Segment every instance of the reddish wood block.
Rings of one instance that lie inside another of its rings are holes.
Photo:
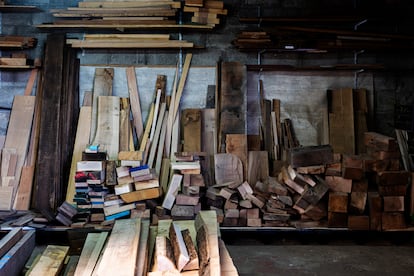
[[[347,213],[348,209],[348,195],[347,193],[335,192],[331,192],[329,193],[328,210],[329,212],[342,213]]]
[[[328,225],[329,227],[342,228],[346,228],[348,225],[348,214],[346,213],[340,213],[332,212],[328,212]]]
[[[325,181],[331,191],[335,192],[339,192],[350,193],[352,190],[352,179],[346,179],[342,177],[338,176],[325,176]]]
[[[384,196],[383,199],[383,204],[384,212],[404,212],[404,203],[405,197],[403,196]]]
[[[348,228],[351,230],[370,230],[370,220],[369,216],[348,216]]]
[[[405,218],[403,213],[393,212],[385,212],[383,213],[382,214],[382,230],[403,229],[407,227],[406,226]]]

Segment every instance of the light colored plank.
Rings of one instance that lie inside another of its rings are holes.
[[[99,264],[92,275],[109,275],[126,276],[135,275],[135,269],[138,253],[141,225],[141,219],[137,218],[133,219],[126,219],[116,220],[101,259]]]
[[[239,158],[242,163],[243,167],[243,180],[247,180],[248,157],[247,135],[243,134],[226,134],[226,153],[234,154],[235,155]]]
[[[156,151],[159,145],[158,144],[160,137],[161,128],[163,124],[166,105],[165,103],[162,103],[160,107],[159,115],[160,119],[156,122],[157,125],[154,132],[153,136],[149,155],[147,165],[151,168],[153,168],[155,157]]]
[[[136,272],[135,276],[143,276],[147,274],[149,263],[148,263],[150,258],[149,258],[148,254],[149,250],[149,238],[150,224],[149,220],[141,220],[141,227],[138,254]]]
[[[26,96],[30,96],[32,93],[32,89],[33,91],[34,84],[37,78],[38,68],[37,70],[36,68],[31,70],[31,74],[30,74],[28,82],[27,82],[24,94]]]
[[[249,184],[253,187],[255,186],[257,181],[261,181],[262,182],[268,179],[269,175],[269,167],[268,152],[266,151],[249,151],[248,162],[248,177],[247,177]]]
[[[75,194],[75,178],[77,162],[82,160],[82,152],[87,146],[89,142],[90,134],[90,129],[92,117],[92,106],[81,106],[80,110],[77,129],[72,157],[71,166],[68,182],[67,190],[66,195],[66,201],[69,203],[73,203],[73,199]]]
[[[98,260],[107,238],[109,232],[102,232],[100,233],[89,233],[85,241],[75,272],[74,276],[87,276],[91,275],[96,265]]]
[[[93,90],[92,107],[92,119],[90,129],[90,141],[92,142],[95,138],[96,133],[97,129],[98,105],[98,98],[101,96],[112,96],[112,87],[114,72],[113,68],[95,68],[95,74]]]
[[[38,262],[37,262],[28,276],[58,275],[63,266],[64,261],[68,252],[69,248],[68,246],[48,245],[45,250],[42,254]]]
[[[177,90],[177,93],[175,97],[173,112],[172,116],[173,120],[177,115],[178,110],[180,103],[182,95],[186,81],[189,70],[192,57],[192,55],[193,54],[189,53],[187,55],[186,53],[185,63],[184,61],[183,70],[179,82]]]
[[[129,67],[126,69],[128,88],[130,101],[132,114],[133,118],[133,124],[135,128],[138,140],[140,141],[142,139],[143,131],[143,124],[139,94],[136,75],[135,72],[135,67]]]
[[[167,125],[168,115],[168,111],[166,111],[163,121],[161,130],[160,139],[158,146],[156,160],[155,169],[157,174],[160,175],[161,171],[161,167],[163,159],[165,142]]]
[[[201,114],[201,109],[186,109],[182,110],[181,123],[183,130],[182,129],[183,137],[183,152],[201,152],[201,119],[202,121]]]
[[[230,154],[222,153],[220,154],[215,154],[214,159],[215,176],[216,184],[219,185],[226,183],[242,184],[243,180],[243,166],[241,161],[236,155]]]
[[[93,144],[99,144],[101,150],[106,151],[109,160],[116,160],[118,155],[119,149],[119,126],[120,104],[120,98],[113,96],[99,96],[98,99],[98,107],[97,128],[95,137],[93,140]]]
[[[162,205],[163,208],[170,210],[172,208],[182,180],[183,176],[180,174],[174,174],[171,179],[168,189],[163,202]]]

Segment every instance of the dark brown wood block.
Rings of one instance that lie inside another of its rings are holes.
[[[321,146],[310,146],[293,148],[289,150],[288,157],[288,163],[294,168],[311,166],[320,165],[324,165],[333,162],[333,148],[329,145],[323,145]]]
[[[364,213],[367,199],[367,192],[352,192],[350,196],[349,208],[349,212],[355,214],[362,214]]]
[[[340,176],[325,176],[325,181],[331,191],[338,192],[350,193],[352,190],[352,179],[346,179]]]
[[[404,212],[404,203],[405,197],[403,196],[384,196],[383,199],[383,204],[384,212]]]
[[[405,185],[397,185],[393,186],[378,186],[378,191],[381,196],[406,196],[407,194],[407,186]]]
[[[382,199],[378,193],[376,192],[372,192],[368,193],[368,204],[370,220],[370,229],[373,230],[377,231],[381,231],[382,227],[381,225],[382,215]]]
[[[348,211],[348,195],[347,193],[335,192],[331,192],[329,193],[328,210],[329,212],[342,213],[347,213]]]
[[[348,228],[351,230],[370,230],[370,220],[369,216],[348,216]]]
[[[406,171],[385,171],[377,173],[377,177],[376,181],[378,185],[382,186],[397,185],[408,185],[411,173]]]
[[[382,214],[382,230],[403,229],[407,227],[406,226],[405,218],[403,213],[395,212],[385,212],[383,213]]]
[[[380,134],[381,133],[371,132],[366,132],[364,137],[365,143],[366,146],[373,149],[377,150],[388,151],[398,151],[398,144],[395,138]]]
[[[328,225],[329,227],[340,228],[346,228],[348,225],[348,214],[346,213],[328,212]]]

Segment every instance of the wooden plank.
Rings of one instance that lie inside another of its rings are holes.
[[[98,101],[97,118],[97,127],[94,138],[92,144],[96,144],[100,145],[100,150],[107,152],[108,159],[112,160],[116,160],[118,156],[119,148],[119,126],[120,98],[115,96],[99,96],[97,100]]]
[[[130,123],[129,119],[130,115],[129,101],[128,98],[121,98],[120,101],[121,105],[120,112],[119,117],[120,115],[119,124],[119,148],[118,146],[119,151],[127,151],[129,150],[130,142],[130,133],[131,135]]]
[[[219,236],[217,221],[217,215],[215,211],[211,210],[209,211],[201,211],[197,214],[195,222],[195,226],[197,233],[197,243],[199,251],[200,265],[200,275],[207,275],[216,276],[220,275],[220,263],[219,244],[218,240]]]
[[[242,163],[243,167],[243,181],[247,180],[248,174],[248,156],[247,139],[247,135],[241,134],[227,134],[226,137],[226,153],[234,154],[235,155],[239,158]]]
[[[172,117],[173,121],[176,118],[180,103],[182,95],[184,89],[188,74],[192,58],[192,53],[187,53],[185,59],[183,67],[181,76],[179,81],[178,86],[175,97],[174,104],[174,108],[172,109],[173,113],[172,112]]]
[[[224,243],[220,238],[219,240],[220,262],[221,268],[220,266],[221,275],[224,276],[235,276],[239,275],[239,274],[235,265]]]
[[[183,152],[201,152],[201,110],[199,109],[186,109],[182,110],[181,121],[183,137]]]
[[[166,194],[162,204],[162,207],[169,210],[173,207],[174,201],[180,187],[180,186],[183,176],[179,174],[173,174]]]
[[[82,106],[80,111],[75,141],[72,157],[72,161],[71,166],[66,194],[66,201],[73,204],[73,200],[75,193],[75,180],[76,168],[77,162],[82,160],[82,153],[89,143],[90,134],[90,130],[92,111],[92,106]]]
[[[177,224],[173,223],[170,225],[169,236],[173,250],[175,262],[176,266],[179,271],[182,271],[183,269],[187,264],[190,260],[189,254],[186,247],[183,236],[181,232],[181,229]]]
[[[114,73],[114,68],[96,68],[95,73],[93,90],[92,109],[92,118],[90,130],[90,142],[93,143],[97,130],[98,126],[97,122],[98,116],[98,98],[101,96],[112,96],[112,85]]]
[[[149,199],[153,199],[157,198],[161,195],[160,190],[159,188],[149,188],[151,189],[147,189],[138,191],[134,191],[127,193],[120,194],[121,199],[126,203],[130,203]]]
[[[218,131],[219,147],[218,152],[225,152],[225,134],[246,134],[246,99],[245,101],[246,94],[246,67],[240,63],[236,62],[223,62],[221,65],[221,82],[220,86],[221,88],[219,97],[220,105],[215,107],[217,107],[220,115],[219,119]]]
[[[103,232],[99,233],[89,233],[87,236],[81,252],[79,260],[75,271],[75,275],[80,276],[92,275],[94,269],[98,261],[100,255],[108,236],[108,232]]]
[[[0,259],[22,238],[23,234],[22,228],[18,227],[19,228],[14,228],[8,232],[5,236],[0,239]]]
[[[30,73],[29,79],[26,85],[26,87],[24,93],[25,96],[29,96],[33,93],[32,92],[38,73],[38,68],[37,70],[36,68],[31,70],[31,75]]]
[[[116,220],[98,266],[96,268],[93,275],[135,275],[135,270],[138,253],[140,235],[141,225],[141,219],[128,219]]]
[[[350,88],[345,88],[332,91],[328,91],[328,96],[331,100],[330,104],[331,108],[330,107],[331,112],[329,115],[330,137],[330,143],[332,146],[335,153],[355,154],[355,135],[354,120],[353,97],[353,90]]]
[[[139,141],[141,140],[143,133],[143,124],[141,108],[138,88],[136,75],[135,71],[135,67],[128,67],[126,70],[127,79],[129,96],[130,100],[133,122],[138,140]]]
[[[256,184],[258,180],[262,182],[268,179],[269,175],[269,165],[268,152],[266,151],[249,151],[248,164],[248,173],[247,178],[249,183],[253,188]]]
[[[147,165],[151,168],[153,168],[157,150],[159,146],[158,142],[161,137],[160,133],[161,133],[162,126],[164,121],[164,116],[166,108],[166,104],[162,103],[160,107],[159,114],[159,120],[157,120],[156,125],[157,123],[155,130],[153,139],[148,158]],[[161,146],[161,141],[160,144]]]
[[[166,135],[167,126],[168,116],[169,111],[166,111],[163,119],[161,129],[160,140],[158,146],[156,160],[155,166],[155,170],[158,175],[160,175],[162,166],[164,151]]]
[[[151,258],[148,254],[149,250],[149,241],[150,221],[146,219],[141,219],[141,223],[140,238],[139,243],[138,254],[136,270],[136,275],[138,276],[147,274],[149,265],[149,262]]]
[[[324,165],[330,163],[332,163],[333,159],[333,148],[329,145],[324,145],[320,146],[307,146],[289,149],[288,160],[289,164],[294,168],[320,165]]]
[[[115,1],[111,2],[107,1],[90,1],[92,2],[86,1],[82,2],[79,2],[77,7],[84,8],[129,8],[146,7],[169,6],[172,8],[180,8],[182,3],[178,3],[173,1],[152,1],[148,2],[148,1],[144,2],[138,1]]]
[[[29,276],[40,275],[58,275],[61,270],[63,266],[64,261],[68,252],[69,248],[68,246],[48,245],[45,250],[42,254],[39,260],[35,265],[32,270],[29,274]]]
[[[7,255],[0,258],[0,274],[3,275],[20,275],[20,274],[24,267],[26,262],[29,258],[35,246],[35,230],[30,230],[25,233],[21,239],[8,251]]]

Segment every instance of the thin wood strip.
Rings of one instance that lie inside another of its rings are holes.
[[[87,276],[92,275],[94,269],[98,261],[100,255],[108,236],[108,232],[103,232],[99,233],[89,233],[84,244],[77,266],[76,265],[75,275],[80,276]]]
[[[128,88],[129,94],[132,114],[133,116],[133,122],[137,136],[138,140],[141,141],[143,133],[143,124],[139,94],[136,75],[135,72],[135,67],[129,67],[126,69]]]
[[[95,2],[79,2],[78,5],[79,8],[128,8],[149,7],[166,6],[170,6],[173,8],[178,8],[182,7],[180,2],[168,1],[149,1],[145,2],[129,1],[122,2],[122,1],[113,2],[101,1],[97,1]]]
[[[29,79],[26,86],[24,94],[26,96],[30,96],[32,92],[33,88],[35,82],[37,77],[38,69],[37,70],[36,68],[31,70],[31,75],[30,73]]]
[[[76,41],[69,41],[72,48],[191,48],[195,46],[192,42],[182,41],[173,41],[173,40],[165,42],[161,41],[157,42],[158,41],[150,42],[130,42],[124,41],[120,42],[116,41],[93,41],[80,40]]]
[[[154,164],[155,157],[156,151],[159,146],[158,142],[159,140],[161,144],[160,136],[161,128],[163,124],[163,120],[165,112],[166,106],[165,102],[164,104],[163,102],[161,105],[159,114],[160,120],[158,120],[155,132],[154,131],[154,136],[151,147],[147,163],[150,168],[152,168]]]
[[[161,166],[163,159],[165,142],[166,134],[167,123],[168,117],[168,111],[166,111],[164,117],[164,118],[162,121],[162,125],[161,129],[160,140],[158,146],[156,160],[155,169],[157,174],[160,175],[161,170]]]
[[[181,99],[184,88],[188,74],[191,61],[192,57],[192,55],[191,53],[187,53],[189,54],[186,54],[185,63],[184,61],[183,69],[178,86],[177,91],[177,93],[175,97],[175,101],[173,111],[172,118],[174,119],[176,118]]]

